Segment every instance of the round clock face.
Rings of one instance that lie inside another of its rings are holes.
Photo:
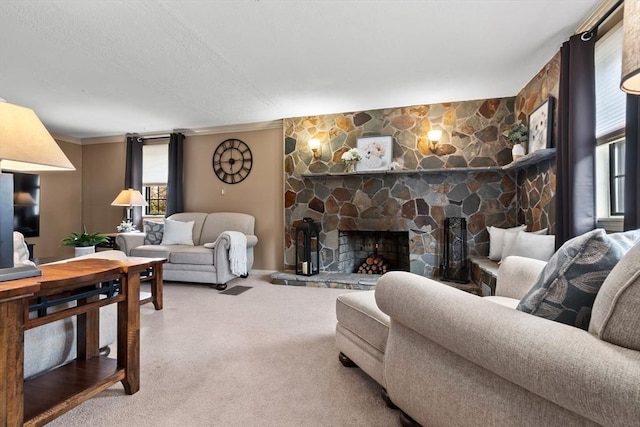
[[[227,139],[218,145],[213,155],[212,164],[214,172],[219,179],[225,183],[234,184],[241,182],[249,175],[252,167],[252,154],[250,149],[243,141],[236,139]]]

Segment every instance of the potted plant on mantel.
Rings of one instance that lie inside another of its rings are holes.
[[[520,119],[511,125],[509,129],[503,132],[503,136],[506,136],[512,144],[512,153],[513,161],[515,161],[519,158],[523,157],[526,153],[525,148],[520,144],[527,141],[528,141],[528,129],[526,125],[522,124]]]
[[[95,252],[95,246],[98,244],[108,242],[108,238],[104,234],[98,233],[87,233],[86,227],[83,227],[83,232],[79,233],[73,233],[69,236],[63,239],[60,243],[64,246],[70,246],[75,248],[75,257],[82,255],[93,253]]]

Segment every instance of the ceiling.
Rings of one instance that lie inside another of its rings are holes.
[[[515,95],[544,65],[596,6],[599,0],[342,0],[212,0],[208,1],[174,0],[0,0],[0,96],[12,103],[33,108],[51,132],[77,138],[122,135],[130,131],[145,134],[180,129],[196,129],[270,121],[291,117]]]

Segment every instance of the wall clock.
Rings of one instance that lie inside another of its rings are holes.
[[[215,174],[222,182],[230,184],[235,184],[244,180],[250,173],[252,166],[252,154],[250,148],[242,141],[238,139],[227,139],[218,145],[213,155],[212,166]]]

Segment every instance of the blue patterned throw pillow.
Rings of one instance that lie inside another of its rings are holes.
[[[602,229],[597,229],[567,241],[551,258],[543,270],[536,283],[520,302],[517,309],[534,315],[588,330],[591,314],[591,310],[597,294],[605,279],[616,264],[632,246],[640,240],[640,229],[622,233],[608,234]]]
[[[145,234],[144,243],[146,245],[157,245],[161,244],[163,238],[164,230],[164,224],[150,221],[144,221],[144,230]]]

